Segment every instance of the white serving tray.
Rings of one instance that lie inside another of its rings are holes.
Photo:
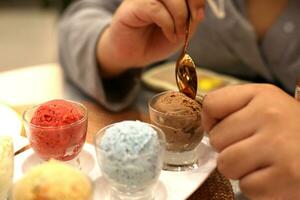
[[[188,198],[207,178],[216,167],[216,162],[217,154],[210,146],[207,142],[207,140],[203,140],[199,147],[199,168],[195,170],[182,172],[178,172],[162,171],[155,189],[155,200],[183,200]],[[98,166],[94,147],[91,145],[86,143],[78,158],[67,162],[65,162],[79,169],[93,180],[95,187],[94,200],[104,200],[109,199],[109,185],[102,176]],[[44,162],[34,153],[32,149],[30,149],[16,156],[15,159],[14,182],[21,178],[31,167],[38,165]]]

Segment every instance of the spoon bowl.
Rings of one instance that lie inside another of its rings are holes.
[[[176,66],[176,82],[180,92],[184,93],[185,94],[190,97],[190,98],[195,99],[197,92],[197,77],[196,68],[194,63],[192,59],[188,54],[185,54],[177,61]]]

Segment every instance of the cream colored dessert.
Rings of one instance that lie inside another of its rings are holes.
[[[12,199],[15,200],[87,200],[91,199],[92,193],[92,186],[90,181],[87,176],[86,176],[76,169],[69,166],[58,161],[50,160],[50,161],[40,165],[33,168],[20,180],[14,185],[13,190]]]
[[[13,169],[13,147],[12,140],[10,137],[6,137],[0,136],[0,200],[2,200],[6,199],[9,190],[12,183]]]

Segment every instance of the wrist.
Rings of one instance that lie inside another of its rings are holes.
[[[106,78],[111,78],[119,75],[131,68],[133,68],[126,64],[126,60],[122,59],[117,55],[123,52],[118,52],[118,48],[114,47],[114,42],[111,38],[110,27],[107,27],[103,32],[101,36],[98,41],[97,46],[96,55],[97,61],[99,65],[100,71],[102,76]]]

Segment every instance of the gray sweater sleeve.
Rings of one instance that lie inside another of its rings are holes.
[[[96,59],[96,48],[97,42],[103,31],[110,24],[113,14],[119,5],[118,0],[81,0],[72,4],[64,14],[60,22],[59,29],[59,55],[60,63],[63,68],[66,77],[78,87],[78,88],[108,109],[114,111],[118,111],[127,107],[134,100],[139,89],[139,78],[140,70],[130,70],[113,79],[104,80],[101,76],[97,60]]]

